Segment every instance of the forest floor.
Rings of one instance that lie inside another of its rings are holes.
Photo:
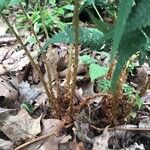
[[[74,121],[66,124],[66,118],[56,119],[51,116],[52,112],[48,101],[47,96],[41,83],[36,70],[32,67],[28,58],[18,43],[16,38],[8,32],[8,27],[1,18],[0,23],[0,149],[3,150],[76,150],[109,150],[113,149],[128,150],[133,150],[137,149],[142,150],[150,150],[150,90],[142,97],[143,105],[141,109],[136,112],[136,116],[131,122],[123,121],[115,127],[109,126],[111,119],[110,110],[107,99],[109,99],[109,94],[107,95],[98,91],[96,82],[91,82],[90,79],[87,66],[79,62],[75,94],[74,103],[77,104],[83,101],[82,105],[75,118]],[[58,75],[61,87],[61,95],[65,95],[65,90],[64,85],[66,81],[66,77],[67,71],[66,67],[67,51],[69,49],[69,45],[57,43],[51,48],[55,49],[56,54]],[[129,81],[135,84],[137,89],[142,87],[145,83],[150,73],[150,68],[145,65],[136,67],[138,68]],[[108,55],[104,52],[92,52],[87,48],[80,47],[80,57],[84,54],[89,55],[96,59],[98,63],[104,66],[108,64]],[[37,45],[27,44],[26,45],[32,56],[36,61],[37,51]],[[26,39],[32,33],[22,30],[18,30],[19,33],[22,37],[23,42],[26,43]],[[42,60],[40,65],[43,75],[46,81],[48,81],[43,65],[43,61]],[[65,105],[64,100],[62,100],[61,109]],[[55,73],[51,76],[53,77],[52,81],[54,82],[55,77]],[[15,18],[10,18],[10,22],[14,22]],[[52,58],[47,51],[47,55],[51,60]],[[43,35],[38,37],[42,41],[43,39]],[[49,69],[53,74],[53,67]],[[139,79],[143,78],[143,82],[144,83]]]

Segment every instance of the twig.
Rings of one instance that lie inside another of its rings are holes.
[[[146,129],[142,128],[125,128],[117,126],[116,127],[108,128],[108,131],[118,130],[129,131],[145,131],[150,132],[150,128],[144,128]],[[98,131],[103,131],[106,129],[104,128],[99,128],[92,125],[90,125],[92,128]]]
[[[103,20],[101,16],[94,3],[93,2],[93,7],[95,10],[100,20],[103,22]]]
[[[43,140],[50,137],[52,138],[53,137],[57,135],[53,133],[49,133],[51,134],[47,134],[36,138],[21,145],[15,148],[14,150],[19,150],[29,145],[39,141],[42,140]]]

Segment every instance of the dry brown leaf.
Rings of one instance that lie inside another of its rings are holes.
[[[110,135],[108,131],[108,128],[106,128],[103,132],[103,134],[99,135],[101,136],[96,137],[94,142],[92,150],[108,150],[108,141],[110,137]]]
[[[58,150],[58,142],[55,142],[56,136],[53,135],[48,138],[35,142],[21,149],[22,150]]]
[[[18,141],[29,138],[33,138],[34,137],[41,132],[41,128],[40,123],[41,117],[40,117],[36,119],[31,118],[27,111],[25,109],[21,109],[18,113],[18,114],[14,116],[12,115],[7,118],[6,118],[3,120],[1,120],[1,124],[0,128],[4,134],[8,137],[13,141]]]
[[[54,131],[54,133],[58,132],[62,127],[63,129],[64,123],[64,122],[60,120],[56,119],[44,119],[42,120],[43,128],[41,134],[42,135],[44,135],[48,133],[53,133]]]
[[[8,82],[2,78],[0,78],[0,90],[1,88],[0,93],[0,100],[1,98],[0,106],[3,107],[3,106],[8,107],[6,106],[10,107],[12,105],[13,107],[14,103],[18,100],[19,94],[18,96],[18,91],[11,85],[12,84]]]
[[[135,144],[130,146],[131,147],[125,148],[125,149],[126,150],[145,150],[144,145],[142,144],[138,145],[136,142]],[[121,149],[119,150],[125,150],[123,149]]]
[[[85,150],[84,145],[82,142],[78,143],[75,138],[71,143],[70,141],[70,149],[73,150]]]
[[[29,64],[30,61],[29,60],[27,56],[25,56],[25,54],[24,50],[20,50],[20,51],[15,52],[7,59],[3,61],[3,64],[6,70],[11,72],[15,72],[24,69],[22,68]]]
[[[11,56],[15,48],[14,46],[8,47],[10,46],[3,46],[5,47],[1,47],[0,50],[0,63],[4,62],[3,61]]]
[[[66,136],[64,135],[60,137],[56,137],[56,135],[51,134],[53,135],[48,138],[40,141],[38,141],[29,145],[22,149],[23,150],[59,150],[59,143],[63,141],[65,139],[66,139],[70,140],[70,136]],[[68,142],[67,140],[66,142]]]
[[[11,47],[6,46],[1,48],[0,49],[0,61],[3,66],[4,67],[6,71],[12,72],[16,72],[21,70],[30,63],[29,59],[28,58],[25,54],[24,50],[15,51],[16,45],[15,45]],[[33,57],[37,56],[37,52],[35,51],[36,52],[31,52],[31,54]],[[1,75],[1,71],[0,73]]]
[[[83,92],[83,96],[85,97],[89,97],[90,96],[95,95],[94,90],[94,83],[92,82],[87,81],[85,82],[81,82],[82,84],[81,83],[79,87],[82,88]]]
[[[3,120],[7,118],[8,117],[10,117],[8,116],[15,112],[17,111],[14,109],[7,109],[0,107],[0,120]]]
[[[148,104],[149,106],[150,102],[150,90],[147,90],[146,94],[142,97],[142,99],[144,102],[144,104]]]
[[[142,118],[139,123],[139,127],[142,128],[150,128],[150,117],[148,116],[146,116]]]

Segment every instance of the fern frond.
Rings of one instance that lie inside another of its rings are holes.
[[[137,29],[141,29],[147,27],[145,26],[150,26],[150,15],[149,17],[150,13],[150,0],[142,0],[138,2],[136,6],[135,4],[135,8],[133,8],[133,9],[130,16],[129,17],[128,21],[126,22],[128,22],[126,28],[126,32],[135,31]]]
[[[96,26],[98,30],[102,31],[103,33],[107,33],[113,29],[114,27],[108,24],[108,23],[96,18],[91,12],[87,10],[88,13],[91,19]]]
[[[0,0],[0,13],[5,9],[10,2],[10,0]]]
[[[102,45],[104,34],[100,31],[98,29],[92,28],[80,27],[80,31],[79,29],[80,36],[79,43],[86,47],[90,47],[93,50],[100,50],[101,45]],[[44,50],[47,49],[50,44],[57,43],[65,43],[67,44],[74,43],[74,31],[73,27],[66,27],[64,30],[59,32],[51,38],[46,42],[43,48]]]
[[[116,65],[115,70],[113,74],[111,86],[112,91],[114,92],[116,87],[117,83],[118,82],[120,73],[128,60],[132,55],[136,53],[146,44],[147,40],[144,35],[140,30],[135,30],[137,31],[134,31],[129,34],[124,35],[124,36],[121,41],[119,48],[118,47],[119,52],[118,57],[118,61]]]
[[[125,29],[126,23],[127,20],[133,4],[133,0],[121,0],[120,5],[119,3],[119,8],[117,22],[116,26],[114,30],[113,42],[112,49],[110,57],[111,62],[112,61],[114,57],[116,52],[117,52],[121,39]]]

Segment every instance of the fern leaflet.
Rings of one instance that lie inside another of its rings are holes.
[[[79,34],[80,32],[80,37],[79,41],[81,45],[82,44],[84,45],[82,46],[89,47],[93,50],[100,50],[101,45],[102,45],[104,34],[100,31],[98,29],[92,28],[80,27]],[[48,48],[47,47],[51,44],[56,43],[65,43],[67,44],[74,43],[74,31],[73,27],[66,27],[64,30],[59,32],[51,38],[46,42],[43,48],[44,50]]]
[[[116,26],[114,30],[113,43],[111,54],[110,58],[111,60],[112,61],[114,57],[116,52],[117,52],[122,36],[123,35],[126,23],[126,19],[127,20],[133,4],[133,0],[121,0],[119,7],[118,17]]]

